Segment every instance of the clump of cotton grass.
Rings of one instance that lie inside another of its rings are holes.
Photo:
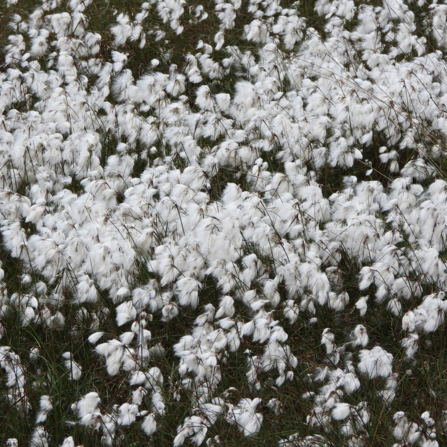
[[[29,400],[26,395],[24,387],[26,382],[25,371],[22,365],[20,357],[16,354],[7,346],[2,346],[0,349],[0,366],[6,374],[6,386],[8,390],[6,397],[9,401],[11,405],[15,407],[23,413],[27,413],[30,408]]]
[[[91,415],[95,414],[98,408],[98,406],[101,400],[96,392],[88,393],[81,399],[75,404],[72,405],[72,409],[77,412],[78,415],[81,420],[84,418],[91,419]]]
[[[256,434],[260,431],[263,420],[263,415],[256,412],[256,408],[261,402],[260,398],[251,399],[245,398],[238,403],[236,407],[230,407],[226,418],[229,423],[237,426],[239,430],[243,432],[245,436],[252,436]]]
[[[47,418],[48,414],[53,408],[50,397],[46,395],[42,396],[41,396],[39,404],[39,412],[37,413],[36,420],[36,424],[39,424],[45,422]]]
[[[79,419],[79,424],[83,426],[88,427],[97,431],[101,430],[103,434],[101,440],[103,444],[110,446],[119,438],[117,437],[120,427],[126,427],[135,423],[137,418],[141,418],[147,415],[149,411],[139,411],[139,404],[135,404],[123,403],[121,406],[115,405],[111,413],[102,413],[99,408],[101,400],[96,392],[90,392],[76,403],[72,404],[72,409],[77,415]],[[148,416],[144,422],[142,427],[146,434],[152,434],[153,430],[149,433]],[[66,438],[65,442],[70,446],[73,442],[73,438]]]
[[[31,446],[36,447],[48,447],[49,443],[49,436],[47,432],[45,430],[43,426],[37,426],[34,431],[31,438],[30,443]]]
[[[64,364],[69,373],[70,380],[74,380],[77,381],[81,378],[82,372],[82,368],[78,363],[73,360],[72,355],[70,352],[66,352],[61,355],[65,359]]]
[[[392,371],[392,363],[394,358],[392,354],[388,353],[379,346],[375,346],[372,350],[361,350],[359,355],[360,361],[358,367],[361,372],[366,374],[371,379],[377,377],[387,377],[391,375]]]
[[[418,443],[425,446],[438,446],[435,424],[435,420],[430,416],[430,412],[426,411],[420,417],[422,423],[412,422],[409,421],[404,411],[396,412],[393,418],[396,424],[393,433],[394,438],[401,442],[402,444],[407,443],[413,444]]]

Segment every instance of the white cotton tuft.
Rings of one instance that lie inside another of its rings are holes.
[[[39,424],[45,422],[47,418],[48,413],[53,409],[53,407],[49,396],[43,395],[45,396],[41,396],[39,404],[39,411],[37,414],[36,420],[36,424]]]
[[[364,296],[366,297],[362,297],[356,302],[355,307],[359,310],[360,316],[364,316],[366,314],[368,306],[367,307],[367,302],[369,298],[369,296]]]
[[[353,342],[352,341],[353,346],[361,346],[365,347],[368,343],[369,342],[369,338],[367,332],[366,327],[362,325],[357,325],[351,335]]]
[[[345,403],[336,403],[335,406],[332,411],[332,417],[337,420],[341,420],[345,419],[349,416],[351,412],[351,408],[349,404]]]
[[[218,51],[221,49],[224,43],[224,33],[223,31],[219,31],[214,37],[214,42],[216,43],[215,50]]]
[[[284,307],[284,312],[283,310],[284,315],[289,321],[290,324],[294,324],[298,319],[299,313],[299,306],[297,305],[296,304],[294,300],[287,300]]]
[[[120,419],[119,420],[119,425],[125,426],[130,425],[136,420],[136,417],[139,411],[138,409],[138,405],[126,403],[123,403],[118,409]]]
[[[415,317],[414,313],[410,310],[409,309],[404,315],[402,319],[402,329],[405,331],[413,332],[415,329]]]
[[[380,347],[376,346],[371,350],[361,350],[359,355],[360,359],[360,363],[358,365],[359,370],[363,373],[367,375],[371,379],[378,377],[382,377],[387,378],[392,372],[392,367],[393,355],[387,352]]]
[[[418,349],[419,337],[416,333],[410,333],[408,336],[401,341],[401,345],[405,348],[406,356],[408,358],[413,358]]]
[[[99,404],[101,400],[96,392],[90,392],[83,397],[77,404],[77,411],[80,419],[89,414],[95,413]]]
[[[113,65],[113,69],[116,73],[121,72],[128,59],[127,54],[124,54],[116,51],[112,51],[111,53],[112,55]]]
[[[117,313],[116,319],[118,326],[121,326],[129,322],[134,320],[136,317],[136,310],[131,301],[128,301],[123,303],[116,308],[116,315]]]
[[[203,110],[213,111],[213,102],[211,92],[208,86],[204,85],[197,90],[197,94],[195,103]]]
[[[89,343],[94,344],[96,344],[104,334],[104,332],[96,332],[94,333],[88,337],[88,339]]]
[[[169,303],[162,308],[162,321],[167,322],[171,320],[176,317],[179,313],[179,312],[178,308],[176,304],[172,302]]]
[[[387,309],[391,312],[396,316],[398,316],[400,315],[402,310],[402,306],[398,298],[394,298],[390,300],[387,305]]]
[[[48,434],[45,430],[43,426],[37,426],[34,431],[31,438],[30,442],[30,446],[35,447],[48,447]]]
[[[130,332],[126,332],[120,335],[120,340],[123,344],[124,345],[129,345],[133,340],[135,336],[135,333],[131,331]]]
[[[231,102],[231,98],[229,94],[225,93],[220,93],[215,95],[216,102],[221,111],[225,112],[229,109]]]
[[[331,332],[329,328],[325,328],[323,332],[321,342],[321,344],[325,345],[326,349],[326,353],[329,355],[333,352],[335,347],[336,347],[335,342],[335,335]]]
[[[234,302],[233,298],[229,296],[224,296],[220,298],[220,300],[219,307],[215,315],[215,318],[218,319],[223,317],[227,317],[231,318],[234,314],[235,313]]]
[[[247,398],[248,399],[241,399],[238,405],[230,410],[227,415],[227,421],[231,424],[237,425],[240,431],[243,431],[245,436],[252,436],[259,432],[263,421],[263,414],[254,412],[261,401],[260,397],[252,400]]]
[[[82,367],[76,362],[72,359],[72,356],[70,352],[66,352],[62,354],[62,356],[65,360],[64,364],[69,373],[69,378],[70,380],[74,380],[76,381],[80,379],[82,374]]]
[[[150,436],[154,434],[156,432],[157,426],[155,419],[156,415],[154,413],[150,413],[144,420],[141,426],[142,429],[146,435]]]
[[[141,405],[145,396],[147,395],[147,391],[144,387],[140,386],[138,389],[133,391],[132,394],[132,403],[136,405]]]
[[[337,295],[336,293],[330,292],[329,295],[329,307],[334,310],[337,311],[343,311],[346,307],[349,302],[349,295],[346,291]]]

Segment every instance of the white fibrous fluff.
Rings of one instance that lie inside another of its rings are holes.
[[[24,0],[5,0],[0,8],[4,59],[0,67],[0,365],[0,401],[7,408],[4,441],[9,446],[78,446],[80,425],[87,445],[93,437],[108,447],[138,442],[135,432],[151,445],[169,437],[175,445],[217,446],[251,437],[247,442],[291,447],[339,445],[362,447],[393,436],[397,446],[440,447],[447,422],[440,371],[447,310],[447,183],[446,179],[447,93],[447,7],[444,2],[420,0],[383,0],[371,3],[348,0],[318,0],[310,3],[269,0],[161,1],[117,2],[102,10],[94,0],[45,0],[29,9]],[[284,421],[298,414],[305,400],[307,432],[296,433]],[[53,431],[55,425],[64,427],[63,438]]]
[[[358,365],[359,371],[365,374],[371,379],[377,377],[388,377],[392,372],[392,363],[394,358],[392,354],[388,353],[379,346],[375,346],[372,350],[361,350],[359,355],[360,361]]]
[[[227,421],[231,424],[237,425],[238,429],[243,432],[244,436],[252,436],[260,431],[263,420],[263,415],[260,413],[256,413],[256,408],[262,400],[259,398],[252,399],[244,398],[239,402],[237,406],[230,409],[227,415]]]

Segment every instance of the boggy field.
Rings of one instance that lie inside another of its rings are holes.
[[[447,261],[447,4],[422,0],[302,0],[295,2],[272,0],[159,1],[113,0],[3,0],[0,17],[0,444],[11,447],[140,446],[389,447],[441,447],[447,445],[447,373],[445,360]]]

